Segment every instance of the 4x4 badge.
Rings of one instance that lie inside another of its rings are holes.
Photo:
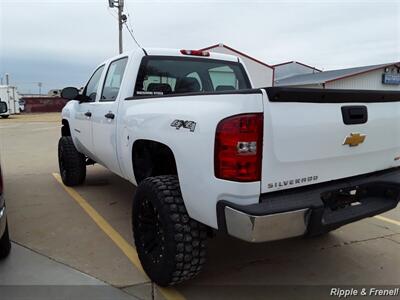
[[[343,143],[343,145],[349,145],[350,147],[354,147],[359,145],[363,143],[365,141],[366,137],[366,135],[358,133],[351,133],[350,135],[346,137]]]
[[[178,130],[182,127],[190,130],[190,132],[194,132],[196,127],[196,122],[192,121],[176,120],[174,120],[171,124],[170,126],[174,127]]]

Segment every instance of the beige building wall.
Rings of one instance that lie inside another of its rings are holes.
[[[253,87],[257,88],[264,87],[269,87],[273,86],[273,68],[267,66],[248,58],[222,46],[219,46],[214,48],[208,50],[208,51],[226,54],[233,55],[241,58],[245,65],[249,74],[251,80],[253,84]]]
[[[385,72],[384,68],[377,70],[357,75],[341,79],[326,83],[326,88],[333,89],[350,89],[383,90],[395,90],[400,91],[400,85],[390,85],[382,83],[382,76]],[[392,72],[392,68],[389,66],[389,72]],[[397,72],[397,68],[394,68],[393,72]]]

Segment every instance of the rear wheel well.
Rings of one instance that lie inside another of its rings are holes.
[[[137,182],[138,183],[149,177],[163,175],[177,175],[177,171],[176,162],[172,151],[169,147],[164,144],[157,142],[149,140],[136,140],[133,146],[132,155],[132,162],[134,174]]]
[[[61,135],[64,136],[71,136],[71,133],[69,123],[66,119],[63,119],[62,122]]]

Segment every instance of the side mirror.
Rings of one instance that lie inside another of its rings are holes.
[[[73,87],[67,87],[63,89],[61,93],[61,97],[65,99],[72,100],[76,99],[79,95],[79,90],[77,88]]]
[[[6,113],[8,110],[7,103],[2,101],[0,103],[0,114]]]

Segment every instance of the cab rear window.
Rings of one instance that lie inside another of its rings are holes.
[[[200,58],[148,56],[143,58],[135,86],[134,96],[147,96],[176,94],[239,90],[251,88],[249,80],[245,72],[243,67],[240,63],[225,61]]]

